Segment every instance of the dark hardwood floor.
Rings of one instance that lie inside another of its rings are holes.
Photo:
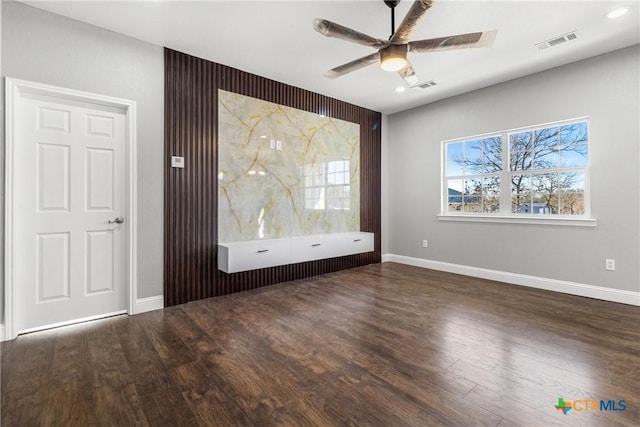
[[[203,300],[131,317],[122,316],[26,335],[2,344],[2,426],[235,426],[544,426],[567,425],[638,426],[640,418],[640,308],[388,263],[354,269],[214,299]],[[565,415],[554,407],[561,396],[567,402],[587,399],[625,401],[625,411],[570,411]]]

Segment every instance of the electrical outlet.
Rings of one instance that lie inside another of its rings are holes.
[[[605,269],[608,271],[615,271],[615,259],[606,259],[605,262]]]
[[[423,240],[422,242],[422,246],[423,248],[427,248],[428,246],[428,242],[427,240]]]

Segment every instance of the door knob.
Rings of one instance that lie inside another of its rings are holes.
[[[115,223],[118,224],[122,224],[124,222],[124,218],[122,217],[117,217],[113,220],[109,220],[108,223],[111,224]]]

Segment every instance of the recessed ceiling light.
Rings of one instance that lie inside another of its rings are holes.
[[[399,86],[395,88],[395,92],[401,93],[405,91],[407,89],[403,86]]]
[[[629,10],[629,8],[625,6],[623,6],[615,9],[609,12],[607,15],[608,18],[613,19],[620,17],[626,14]]]

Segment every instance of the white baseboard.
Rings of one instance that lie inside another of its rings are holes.
[[[631,305],[640,306],[640,292],[628,291],[553,279],[481,268],[423,259],[392,254],[382,254],[382,262],[393,262],[425,268],[503,282],[518,285],[575,295]]]
[[[0,324],[0,342],[2,342],[6,340],[5,337],[5,328],[4,324]]]
[[[138,314],[146,312],[160,309],[164,308],[164,300],[162,295],[143,298],[139,298],[135,301],[132,314]]]

